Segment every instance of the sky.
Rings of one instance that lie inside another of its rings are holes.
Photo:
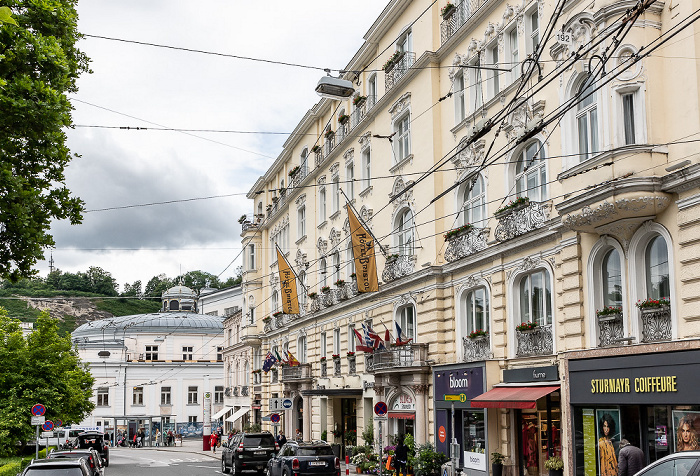
[[[309,0],[252,2],[207,0],[196,2],[180,0],[84,0],[78,3],[79,31],[87,36],[77,45],[91,60],[92,74],[85,74],[78,80],[79,92],[70,95],[75,128],[67,131],[69,148],[79,156],[66,168],[66,184],[73,194],[86,201],[83,223],[74,227],[64,221],[53,222],[51,232],[57,244],[36,267],[41,277],[48,274],[51,253],[56,267],[64,272],[86,271],[92,265],[110,272],[120,286],[140,280],[145,285],[151,277],[163,273],[171,278],[198,269],[225,278],[235,276],[240,260],[240,215],[252,213],[252,202],[244,196],[279,154],[288,135],[258,132],[289,133],[319,99],[314,89],[323,71],[135,44],[92,37],[99,36],[342,70],[362,44],[366,32],[386,5],[388,0],[357,0],[351,3],[323,0]],[[157,127],[257,132],[253,134],[114,129],[105,127]]]

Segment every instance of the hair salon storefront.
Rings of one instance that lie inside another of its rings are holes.
[[[642,449],[649,463],[674,452],[700,448],[698,437],[700,430],[700,394],[697,383],[700,372],[700,349],[663,352],[645,352],[639,347],[637,353],[622,356],[576,359],[569,357],[568,364],[569,402],[571,406],[572,432],[574,436],[573,461],[576,476],[595,476],[603,474],[616,474],[621,439],[627,439],[629,443]]]

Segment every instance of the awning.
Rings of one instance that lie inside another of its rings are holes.
[[[409,419],[414,420],[415,418],[415,413],[411,412],[410,412],[389,411],[387,415],[388,415],[389,418],[404,419]]]
[[[233,406],[225,406],[223,409],[216,413],[210,418],[213,420],[217,420],[233,409]]]
[[[231,422],[233,423],[239,419],[245,414],[250,411],[250,407],[248,406],[243,406],[238,410],[231,416],[226,419],[226,421]]]
[[[484,408],[506,408],[535,409],[537,400],[561,388],[558,386],[520,386],[496,387],[476,397],[471,400],[471,407]]]

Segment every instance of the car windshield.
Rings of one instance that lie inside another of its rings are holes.
[[[272,435],[249,435],[251,436],[246,435],[243,442],[245,446],[255,446],[253,447],[262,446],[270,446],[274,447],[275,443]]]
[[[300,448],[298,448],[297,453],[298,456],[329,456],[334,454],[331,447],[324,446],[324,447]]]
[[[42,467],[30,468],[26,471],[25,476],[83,476],[83,474],[80,467],[77,466],[73,467],[64,468],[48,467]]]

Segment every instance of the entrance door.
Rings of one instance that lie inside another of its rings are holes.
[[[356,445],[357,437],[356,410],[356,399],[347,399],[345,398],[341,400],[341,407],[343,422],[343,437],[342,445]]]
[[[309,435],[303,435],[303,401],[302,397],[297,397],[295,401],[296,414],[295,429],[295,436],[297,428],[302,434],[302,438],[310,439]]]

